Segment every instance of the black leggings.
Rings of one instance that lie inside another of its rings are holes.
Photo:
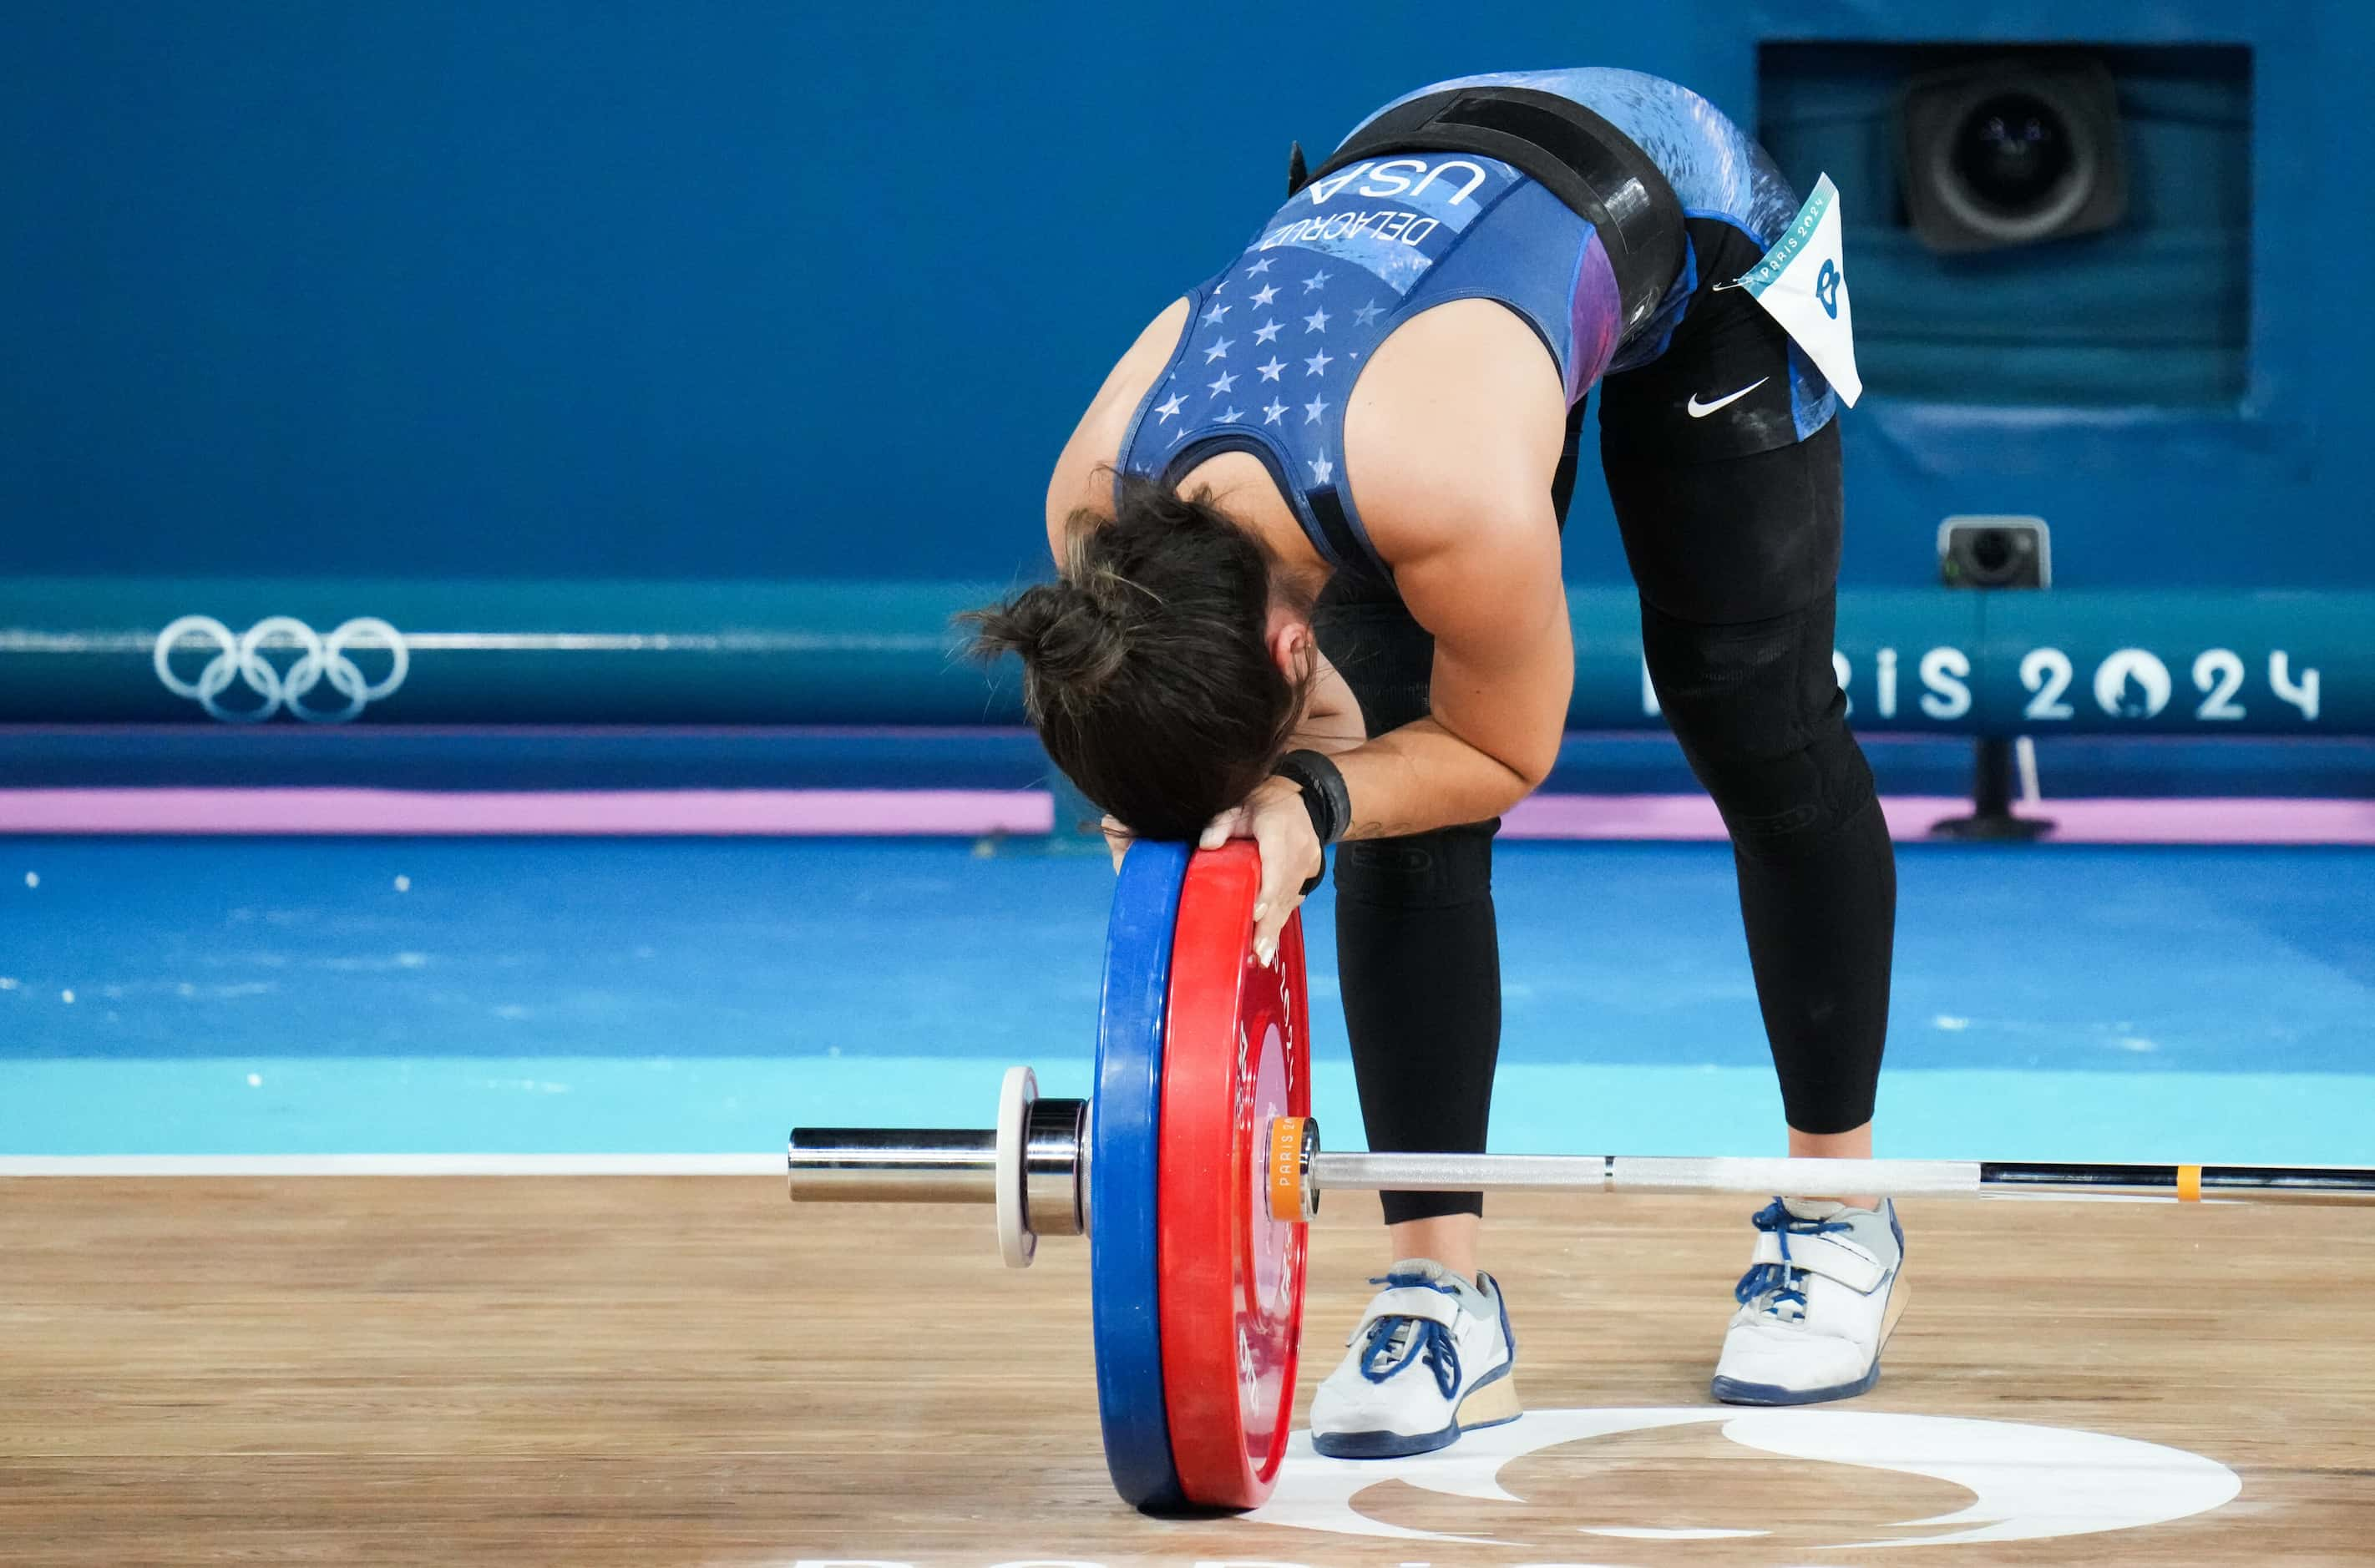
[[[1811,1133],[1844,1132],[1870,1120],[1885,1038],[1896,898],[1893,854],[1864,759],[1849,732],[1830,656],[1843,506],[1837,422],[1800,442],[1744,455],[1690,460],[1604,449],[1603,467],[1640,596],[1645,658],[1668,722],[1731,831],[1752,967],[1790,1126]],[[1335,871],[1341,987],[1369,1146],[1375,1150],[1483,1150],[1500,1026],[1500,973],[1489,867],[1495,821],[1339,847]],[[1352,686],[1372,736],[1426,716],[1433,642],[1394,598],[1364,595],[1340,578],[1322,597],[1314,620],[1322,650]],[[1383,1194],[1388,1223],[1482,1209],[1480,1194]],[[1562,491],[1575,473],[1573,440],[1559,474]]]

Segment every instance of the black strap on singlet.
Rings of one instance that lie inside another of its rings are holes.
[[[1395,153],[1446,151],[1471,153],[1509,163],[1545,186],[1600,232],[1615,275],[1628,331],[1651,316],[1684,265],[1685,239],[1683,209],[1666,177],[1638,146],[1593,111],[1554,94],[1510,87],[1453,88],[1416,99],[1385,112],[1338,147],[1309,178],[1317,179],[1363,160]],[[1308,181],[1294,181],[1301,165],[1299,147],[1290,168],[1291,195]]]
[[[1390,587],[1392,579],[1377,556],[1353,530],[1335,485],[1319,486],[1305,492],[1306,501],[1333,549],[1338,568],[1355,579],[1372,584]]]

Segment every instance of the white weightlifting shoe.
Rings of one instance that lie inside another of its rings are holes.
[[[1907,1304],[1901,1276],[1904,1237],[1892,1203],[1884,1199],[1878,1211],[1848,1208],[1836,1202],[1778,1198],[1753,1218],[1759,1233],[1751,1266],[1735,1289],[1738,1310],[1731,1321],[1711,1387],[1715,1399],[1729,1403],[1765,1406],[1813,1403],[1849,1397],[1869,1390],[1879,1378],[1881,1351]]]
[[[1431,1451],[1452,1444],[1464,1432],[1513,1421],[1521,1413],[1513,1382],[1514,1343],[1499,1286],[1481,1271],[1473,1284],[1431,1260],[1412,1258],[1393,1265],[1353,1333],[1345,1360],[1316,1390],[1308,1416],[1315,1449],[1325,1456],[1355,1458],[1399,1456]]]

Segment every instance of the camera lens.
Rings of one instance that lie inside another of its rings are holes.
[[[1975,197],[2006,215],[2019,215],[2041,206],[2071,170],[2073,158],[2068,129],[2058,109],[2033,94],[2015,91],[1986,98],[1967,113],[1955,136],[1952,167]]]
[[[2011,563],[2014,552],[2010,536],[2001,529],[1987,529],[1978,533],[1971,541],[1971,556],[1974,563],[1986,579],[1991,581],[1999,577]]]

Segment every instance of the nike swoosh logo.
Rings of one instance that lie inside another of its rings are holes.
[[[1746,395],[1769,381],[1767,376],[1726,396],[1702,405],[1695,393],[1686,405],[1686,411],[1691,418],[1701,419],[1719,410]]]

